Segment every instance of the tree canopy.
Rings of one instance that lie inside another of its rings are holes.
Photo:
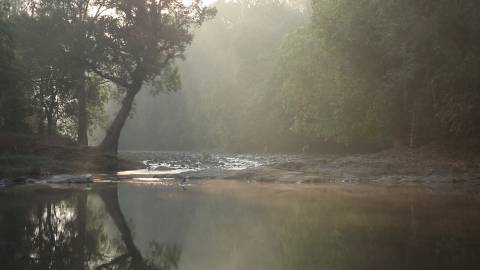
[[[291,35],[283,45],[284,53],[282,64],[282,93],[286,112],[291,115],[293,129],[298,132],[305,132],[319,138],[349,144],[356,142],[390,143],[395,140],[412,146],[447,137],[472,138],[478,136],[479,97],[477,73],[480,53],[477,45],[480,40],[478,28],[480,21],[477,16],[480,6],[474,1],[453,2],[449,1],[354,1],[346,0],[329,2],[317,0],[312,3],[313,12],[311,22]]]
[[[105,104],[111,104],[114,96],[121,102],[100,146],[105,152],[117,153],[119,141],[126,148],[148,148],[145,144],[158,149],[195,149],[235,151],[320,151],[328,149],[371,150],[400,145],[415,147],[434,141],[477,143],[480,131],[479,52],[479,5],[476,1],[352,0],[326,1],[322,0],[302,1],[255,0],[221,1],[214,3],[219,12],[211,21],[216,10],[197,1],[189,2],[169,0],[9,0],[2,8],[0,27],[0,79],[2,83],[0,117],[0,128],[4,130],[28,130],[39,133],[62,134],[77,138],[78,144],[88,144],[87,130],[107,124]],[[119,138],[125,124],[127,129]]]
[[[129,113],[135,96],[145,83],[149,83],[159,91],[174,91],[180,86],[174,59],[182,57],[185,49],[192,40],[192,30],[214,15],[216,9],[204,6],[200,1],[194,1],[188,4],[182,1],[170,0],[134,0],[111,1],[89,0],[31,0],[17,1],[9,0],[2,11],[1,31],[2,35],[0,51],[3,62],[1,78],[5,81],[5,91],[11,92],[2,96],[1,102],[10,102],[12,106],[6,106],[20,121],[11,122],[28,124],[33,132],[52,134],[62,134],[77,138],[79,144],[88,145],[87,129],[103,123],[104,105],[108,98],[107,92],[113,92],[115,88],[123,98],[123,105],[116,118],[110,126],[101,147],[105,152],[116,154],[120,132]],[[20,115],[21,105],[14,106],[12,99],[30,103],[29,107],[30,115]],[[2,126],[11,130],[7,122],[13,118],[6,109],[2,114]],[[27,94],[24,98],[20,92],[14,93],[16,85],[26,81],[20,90]]]

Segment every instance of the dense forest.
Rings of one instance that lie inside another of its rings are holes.
[[[117,96],[122,105],[111,122],[99,147],[104,153],[116,155],[121,131],[130,113],[135,97],[145,85],[150,85],[160,91],[170,91],[176,89],[179,82],[175,59],[182,57],[193,36],[192,31],[217,12],[214,8],[206,7],[198,0],[187,3],[178,1],[52,0],[5,0],[1,2],[2,52],[2,80],[0,128],[10,131],[24,131],[42,134],[71,136],[81,145],[88,145],[88,130],[102,123],[103,106],[110,96]]]
[[[123,32],[108,26],[109,11],[97,20],[93,9],[78,13],[72,7],[80,8],[88,0],[3,1],[0,20],[0,129],[4,131],[65,135],[86,144],[88,131],[93,135],[107,125],[129,96],[133,108],[123,116],[130,116],[120,139],[120,147],[126,149],[163,149],[273,152],[280,151],[313,151],[382,149],[398,145],[417,147],[436,141],[460,142],[476,146],[480,132],[480,16],[480,2],[471,0],[458,1],[370,0],[313,0],[309,3],[296,1],[257,0],[221,1],[213,4],[217,11],[196,5],[199,12],[185,19],[184,28],[174,30],[175,54],[164,67],[155,54],[165,55],[164,51],[152,52],[153,61],[142,62],[148,71],[141,79],[142,84],[122,83],[121,80],[134,78],[139,57],[124,57],[123,52],[138,56],[137,51],[151,53],[134,41],[148,41],[149,29],[140,28],[141,23],[133,24],[131,31],[142,31],[142,39],[138,37],[124,47],[115,37]],[[147,1],[126,1],[114,1],[129,6]],[[117,4],[113,9],[122,10],[121,4]],[[138,89],[128,90],[133,85]]]

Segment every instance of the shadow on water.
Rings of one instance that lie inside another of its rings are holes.
[[[53,189],[35,186],[24,186],[0,192],[0,269],[158,269],[215,270],[268,269],[303,270],[312,269],[348,270],[361,269],[480,269],[480,196],[475,194],[453,193],[433,193],[427,190],[402,188],[395,189],[359,186],[342,187],[313,185],[247,184],[241,181],[199,181],[185,190],[172,186],[132,183],[94,184],[91,190],[69,189]]]
[[[133,232],[129,227],[119,205],[116,186],[112,185],[107,188],[100,189],[93,193],[83,190],[49,190],[51,189],[13,191],[0,195],[0,269],[96,269],[100,270],[113,269],[163,270],[176,269],[178,264],[181,252],[177,245],[163,244],[152,241],[150,244],[149,257],[143,256],[136,246],[133,240]]]

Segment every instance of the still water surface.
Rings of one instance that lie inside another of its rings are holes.
[[[0,191],[0,269],[198,269],[202,270],[283,269],[480,269],[480,198],[476,194],[432,192],[417,188],[354,186],[264,184],[217,180],[213,181],[197,181],[186,188],[175,185],[160,185],[144,183],[95,184],[87,188],[54,189],[40,186],[26,186]]]

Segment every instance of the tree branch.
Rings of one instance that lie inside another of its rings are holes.
[[[94,66],[93,65],[89,64],[90,69],[96,74],[101,77],[110,81],[122,87],[129,88],[131,85],[126,81],[113,76],[103,72],[99,70]]]

